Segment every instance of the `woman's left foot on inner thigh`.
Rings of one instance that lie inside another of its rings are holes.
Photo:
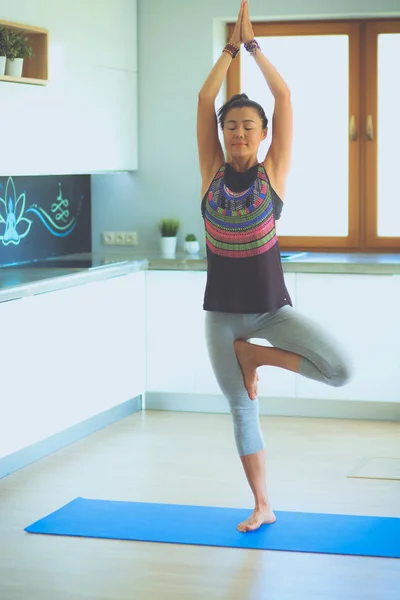
[[[257,529],[264,524],[271,524],[276,521],[276,517],[271,508],[267,504],[266,506],[255,508],[251,516],[246,520],[238,525],[237,529],[241,532],[246,532],[253,531]]]
[[[255,365],[252,360],[252,344],[244,340],[238,339],[234,341],[234,348],[237,359],[241,368],[246,389],[251,400],[255,400],[257,396],[257,387],[258,377]]]

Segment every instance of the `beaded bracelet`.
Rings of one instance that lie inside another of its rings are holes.
[[[258,42],[254,39],[244,44],[246,50],[253,56],[254,56],[258,48],[259,50],[260,48]]]
[[[228,52],[226,53],[230,54],[233,59],[236,57],[240,50],[240,48],[239,48],[233,44],[229,43],[228,43],[223,50],[223,52]]]

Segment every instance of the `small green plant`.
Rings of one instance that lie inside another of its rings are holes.
[[[172,219],[163,219],[158,225],[162,237],[176,237],[178,231],[180,226],[180,222],[176,220]]]
[[[4,27],[0,27],[0,56],[6,56],[7,54],[7,33]]]
[[[185,238],[185,241],[188,242],[193,242],[197,241],[197,239],[195,235],[193,234],[187,234]]]
[[[33,56],[33,52],[32,48],[29,44],[29,39],[23,31],[18,32],[8,29],[4,29],[4,38],[5,50],[7,58],[11,60],[15,60],[17,58],[25,58]]]

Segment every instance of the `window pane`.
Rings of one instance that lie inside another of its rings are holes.
[[[399,161],[400,153],[398,147],[400,132],[399,110],[400,102],[400,80],[398,76],[398,59],[400,55],[400,34],[380,34],[378,38],[378,124],[379,128],[378,149],[378,235],[384,237],[400,237],[400,222]]]
[[[349,47],[347,35],[328,35],[324,36],[284,36],[257,38],[264,53],[281,74],[291,89],[294,119],[293,158],[286,192],[284,217],[279,224],[279,234],[291,236],[321,236],[344,237],[348,235],[348,169],[349,159],[348,144],[349,100]],[[246,51],[241,51],[241,90],[263,106],[269,119],[269,130],[268,139],[260,148],[259,160],[263,160],[270,144],[272,128],[272,119],[274,100],[256,63]]]

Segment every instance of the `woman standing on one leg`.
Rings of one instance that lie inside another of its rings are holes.
[[[259,425],[257,391],[257,367],[264,365],[280,367],[333,386],[343,385],[349,378],[349,360],[336,341],[311,320],[295,311],[285,285],[275,224],[282,211],[286,180],[289,169],[292,143],[292,110],[290,92],[284,80],[263,54],[255,40],[248,12],[248,2],[242,0],[239,16],[233,35],[205,82],[199,94],[197,135],[202,183],[202,211],[206,232],[208,268],[204,304],[206,315],[206,338],[210,359],[221,390],[228,400],[233,418],[236,444],[247,478],[255,499],[255,508],[250,518],[237,526],[244,533],[276,520],[266,495],[265,446]],[[259,164],[257,158],[260,142],[266,139],[268,122],[262,107],[242,94],[233,97],[217,112],[229,158],[226,163],[218,135],[218,127],[214,104],[229,67],[243,42],[257,63],[275,100],[273,119],[273,138],[266,159]],[[265,338],[274,347],[263,347],[246,342],[251,338]]]

